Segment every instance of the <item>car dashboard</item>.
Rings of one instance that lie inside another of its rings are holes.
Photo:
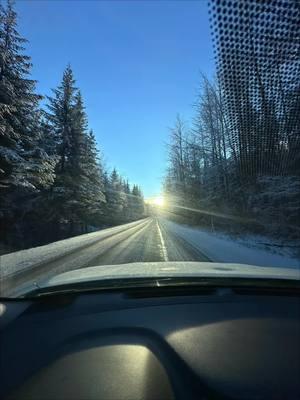
[[[300,399],[300,319],[299,293],[288,291],[252,290],[224,288],[186,290],[173,288],[166,289],[157,287],[143,290],[117,290],[47,296],[18,300],[2,300],[1,305],[1,328],[0,332],[1,354],[1,399],[73,399],[224,399]]]

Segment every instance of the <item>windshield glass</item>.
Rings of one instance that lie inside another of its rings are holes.
[[[64,272],[64,280],[119,278],[183,275],[228,276],[277,277],[300,277],[300,6],[299,0],[126,1],[0,1],[0,267],[1,295],[14,297],[33,288],[48,285]]]

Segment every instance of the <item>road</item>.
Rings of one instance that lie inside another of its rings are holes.
[[[203,254],[190,244],[167,229],[162,220],[155,218],[149,218],[107,229],[87,235],[83,235],[39,247],[2,256],[0,264],[0,278],[1,294],[16,295],[27,289],[31,289],[33,285],[38,285],[42,282],[58,274],[76,269],[102,265],[112,265],[128,263],[141,262],[188,261],[211,261]]]
[[[176,224],[161,218],[154,217],[141,220],[51,243],[47,245],[0,256],[0,295],[11,296],[18,295],[39,285],[56,275],[76,269],[83,269],[90,266],[128,264],[138,262],[190,261],[218,261],[232,263],[243,263],[262,266],[289,266],[299,268],[299,261],[279,255],[271,254],[256,248],[252,249],[230,240],[213,235]]]
[[[101,242],[101,247],[105,247],[104,251],[99,248],[100,254],[87,262],[86,266],[107,265],[137,262],[177,261],[209,261],[207,257],[198,250],[182,239],[178,237],[173,233],[168,231],[158,218],[149,218],[145,224],[127,230],[119,234],[105,240]],[[95,248],[95,253],[98,251]]]

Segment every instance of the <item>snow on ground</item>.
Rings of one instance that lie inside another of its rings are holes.
[[[118,233],[145,222],[145,219],[99,231],[74,237],[68,239],[62,240],[46,245],[19,251],[0,256],[0,273],[2,278],[9,274],[13,274],[19,271],[33,266],[51,261],[57,257],[63,256],[81,248],[90,245],[111,235]]]
[[[165,227],[165,229],[179,236],[198,249],[211,260],[217,262],[221,262],[238,263],[269,267],[279,267],[300,268],[300,260],[287,255],[283,255],[275,254],[267,250],[264,250],[258,247],[257,242],[261,242],[262,236],[248,235],[242,244],[240,240],[221,234],[209,232],[202,229],[186,226],[162,218],[161,222]],[[263,241],[267,242],[267,238]]]
[[[178,224],[164,219],[159,219],[167,232],[176,234],[198,249],[211,260],[217,262],[239,263],[259,266],[300,268],[300,261],[292,257],[271,253],[270,251],[258,248],[257,242],[268,241],[260,236],[245,236],[243,239],[244,243],[239,239],[207,231]],[[91,250],[87,247],[113,235],[121,232],[140,224],[146,224],[149,219],[144,219],[127,224],[118,226],[100,231],[87,234],[52,243],[47,245],[20,251],[0,256],[0,277],[2,278],[25,269],[29,269],[33,266],[38,266],[56,259],[76,252],[76,261],[80,262],[80,256],[83,260]],[[82,250],[78,254],[76,250]]]

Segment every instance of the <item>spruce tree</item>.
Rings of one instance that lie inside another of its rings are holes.
[[[82,216],[85,225],[91,225],[96,223],[101,225],[103,222],[104,206],[105,202],[103,168],[100,160],[98,154],[95,137],[92,129],[89,133],[85,133],[80,164],[81,164],[81,185],[80,190],[81,194]]]
[[[78,178],[78,169],[75,165],[75,159],[73,139],[76,134],[79,135],[78,130],[75,126],[74,120],[78,123],[78,119],[75,118],[76,112],[75,112],[77,88],[75,86],[75,81],[71,67],[69,64],[63,74],[62,82],[57,88],[52,90],[54,97],[48,97],[49,102],[47,116],[49,125],[52,130],[53,140],[58,161],[56,167],[56,178],[48,200],[50,204],[49,211],[49,217],[59,232],[64,232],[63,236],[73,234],[75,224],[74,211],[77,200],[75,195],[76,189],[79,185]]]
[[[73,76],[73,72],[69,64],[63,74],[62,82],[58,88],[52,90],[53,94],[53,97],[48,97],[49,102],[48,107],[49,111],[48,114],[48,118],[53,128],[57,148],[56,151],[60,159],[57,168],[57,172],[64,172],[70,156],[72,144],[72,132],[74,116],[74,109],[76,102],[76,97],[77,89],[75,86],[75,80]]]
[[[34,188],[49,185],[53,179],[53,165],[42,148],[38,148],[39,134],[39,124],[38,103],[41,97],[35,93],[35,81],[29,78],[31,67],[30,57],[24,54],[24,44],[26,40],[20,36],[17,30],[17,15],[13,7],[13,3],[9,0],[6,8],[0,5],[0,136],[0,183],[2,187],[12,190],[18,187]]]
[[[94,133],[88,131],[88,122],[81,93],[75,86],[75,81],[71,67],[69,65],[63,75],[62,83],[57,89],[53,90],[54,96],[49,98],[49,110],[48,119],[54,133],[57,154],[59,159],[56,172],[56,178],[51,196],[52,207],[56,221],[66,233],[64,234],[70,235],[87,230],[87,226],[93,223],[101,223],[101,217],[103,213],[103,205],[105,201],[102,172],[95,140]]]
[[[40,116],[38,108],[38,104],[41,97],[35,93],[35,81],[30,78],[31,63],[29,56],[24,54],[26,40],[20,36],[17,30],[17,15],[12,4],[9,0],[6,7],[0,6],[0,189],[1,231],[6,233],[7,238],[12,225],[20,230],[19,224],[32,205],[32,196],[36,193],[52,184],[54,176],[54,167],[55,161],[47,155],[40,143]]]
[[[116,224],[126,221],[125,210],[124,211],[125,205],[125,200],[126,196],[123,190],[122,185],[122,179],[116,169],[114,168],[110,175],[108,180],[106,183],[105,194],[106,192],[106,200],[107,204],[106,209],[107,220],[109,223]]]
[[[144,202],[142,194],[140,189],[137,185],[133,185],[132,191],[131,194],[131,203],[130,201],[131,207],[131,218],[133,219],[137,219],[142,217],[144,213]]]

